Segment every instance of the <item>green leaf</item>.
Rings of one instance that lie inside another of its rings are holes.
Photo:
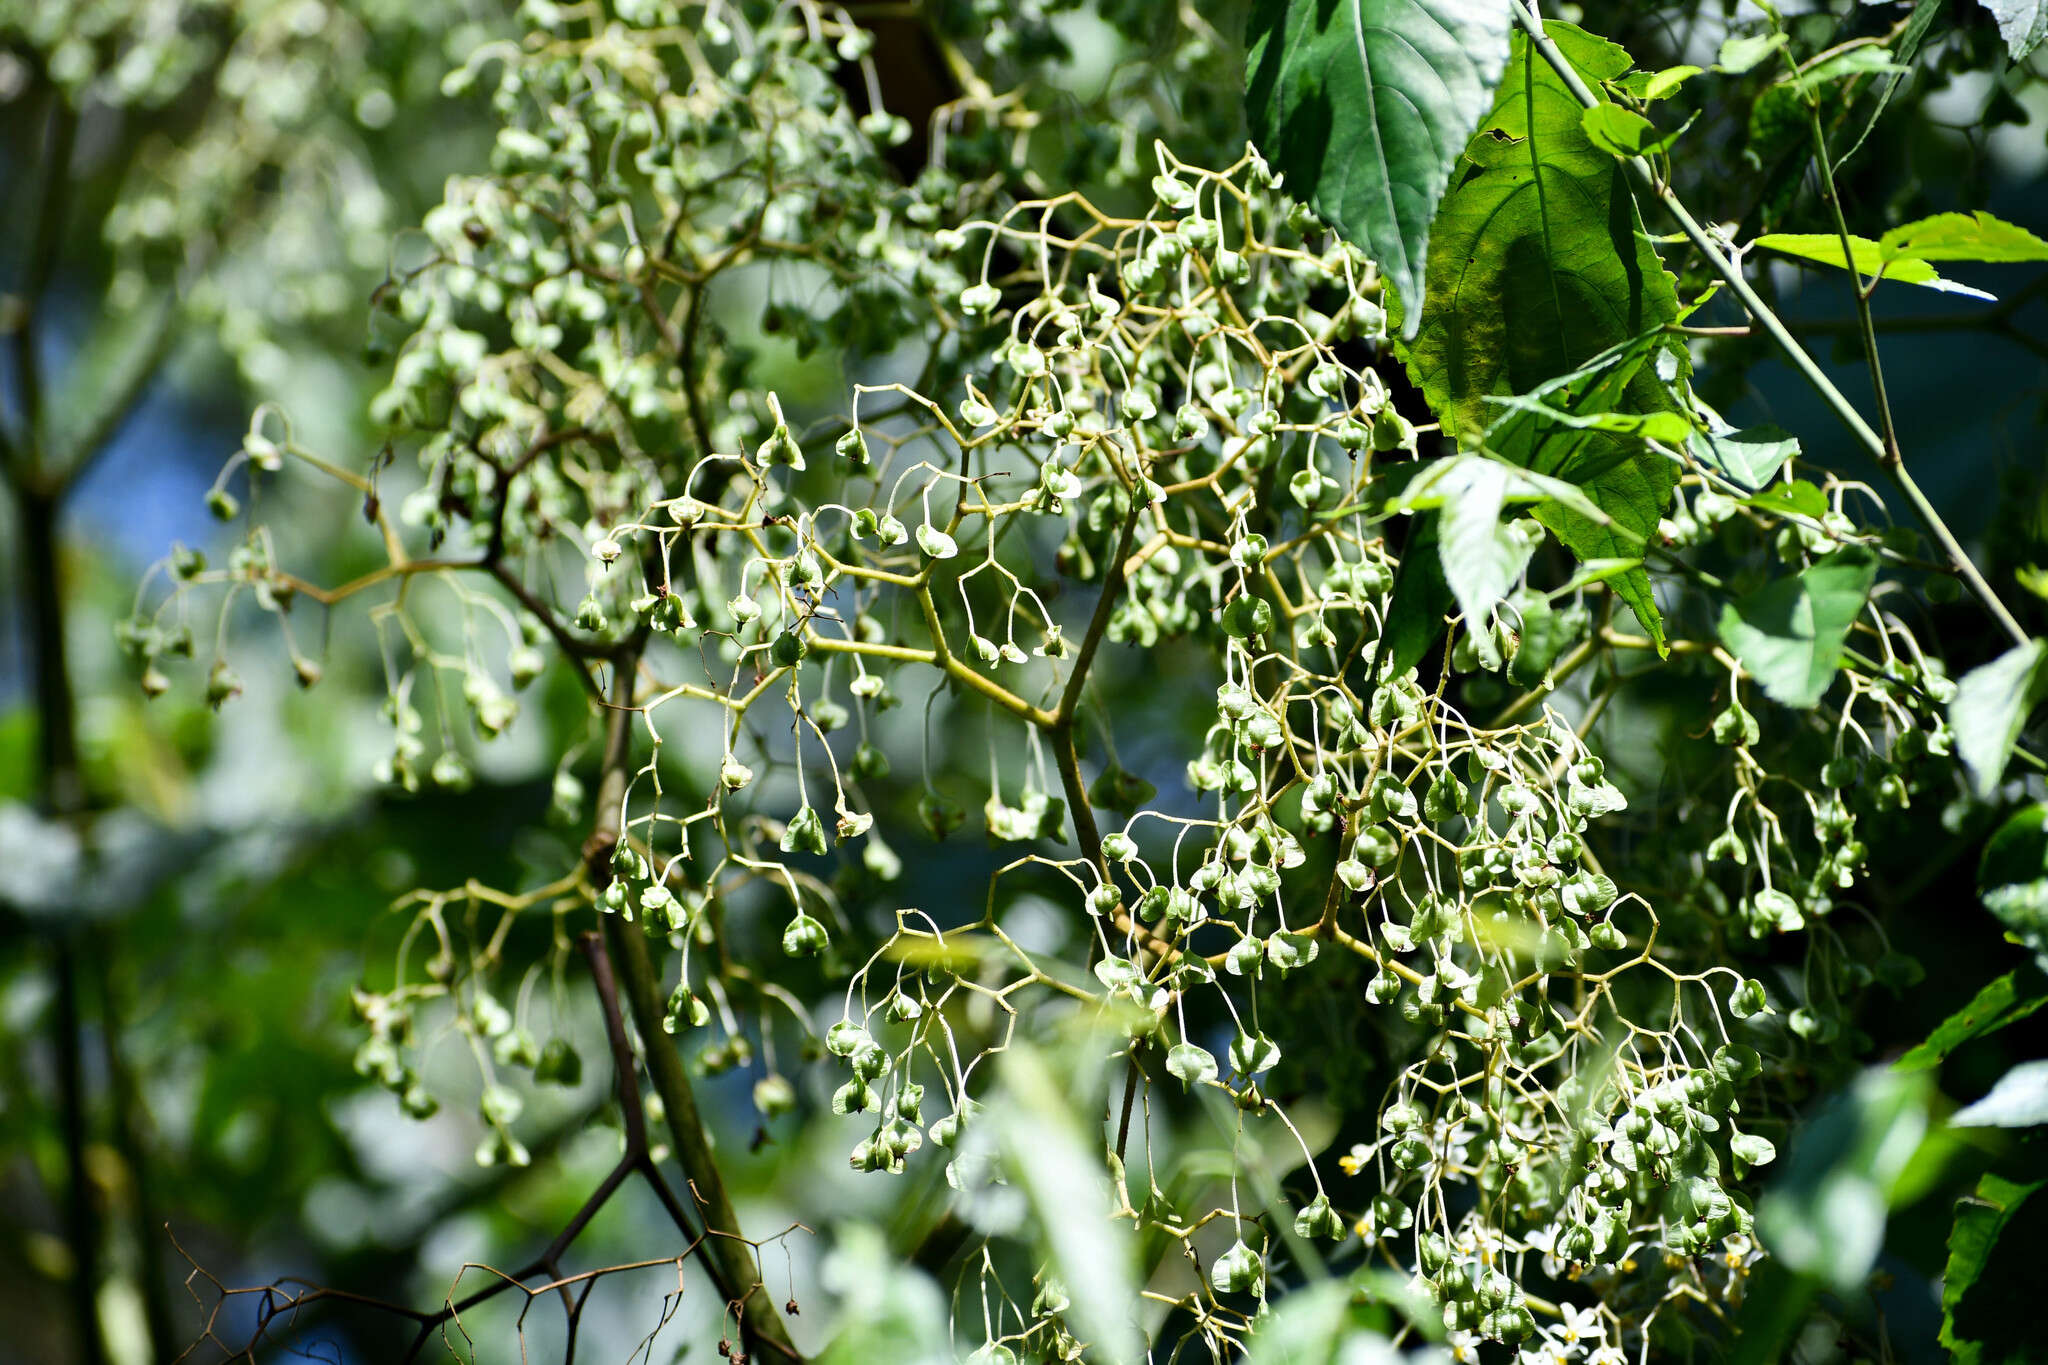
[[[2014,813],[1988,840],[1978,868],[1978,891],[1988,910],[2005,925],[2010,937],[2040,955],[2048,956],[2048,806],[2037,803]]]
[[[1269,1069],[1280,1061],[1281,1051],[1277,1043],[1262,1033],[1240,1032],[1232,1041],[1229,1051],[1230,1064],[1239,1074],[1247,1078]]]
[[[1850,252],[1846,259],[1839,234],[1770,233],[1756,238],[1754,245],[1804,260],[1845,269],[1845,259],[1852,262],[1859,277],[1884,279],[1987,300],[1995,298],[1987,292],[1944,278],[1925,260],[1885,256],[1879,243],[1863,237],[1850,236]]]
[[[1780,31],[1750,36],[1732,37],[1724,41],[1719,51],[1716,65],[1718,70],[1728,75],[1742,75],[1753,69],[1788,41],[1787,36]]]
[[[1749,505],[1760,510],[1818,521],[1827,514],[1829,506],[1825,493],[1815,485],[1805,480],[1795,480],[1783,485],[1773,487],[1746,500]]]
[[[1552,407],[1531,395],[1489,396],[1487,402],[1518,411],[1530,413],[1575,430],[1604,432],[1674,445],[1683,444],[1696,433],[1693,424],[1681,413],[1674,411],[1655,411],[1643,413],[1611,412],[1575,413]]]
[[[1759,1135],[1743,1133],[1732,1136],[1730,1146],[1732,1156],[1739,1162],[1738,1173],[1742,1173],[1745,1169],[1768,1164],[1775,1160],[1777,1154],[1774,1144]]]
[[[1865,45],[1845,49],[1806,66],[1784,83],[1794,92],[1803,97],[1812,96],[1823,85],[1833,81],[1874,74],[1904,74],[1906,70],[1894,62],[1891,51],[1883,46]]]
[[[1950,705],[1950,722],[1956,736],[1956,751],[1967,769],[1979,799],[1988,799],[1998,786],[2029,712],[2040,698],[2048,681],[2048,642],[2031,639],[1962,676]]]
[[[1585,109],[1582,114],[1582,130],[1593,145],[1614,156],[1631,157],[1644,154],[1658,139],[1657,129],[1650,120],[1632,110],[1610,103],[1604,103]]]
[[[2031,1127],[2048,1122],[2048,1060],[2036,1060],[2015,1065],[1999,1079],[1987,1095],[1955,1113],[1949,1121],[1957,1126]]]
[[[2016,63],[2025,59],[2048,35],[2048,0],[1982,0],[1984,6],[1995,17],[2001,36],[2005,40],[2011,60]]]
[[[1894,1062],[1894,1070],[1915,1071],[1933,1068],[1966,1043],[2024,1019],[2048,1004],[2048,977],[2030,963],[2000,977],[1983,987],[1971,1001],[1940,1024],[1928,1038]]]
[[[1271,164],[1287,176],[1289,191],[1306,200],[1343,235],[1369,253],[1406,304],[1409,336],[1422,313],[1430,228],[1461,147],[1488,108],[1508,56],[1509,9],[1497,0],[1260,0],[1251,15],[1247,107],[1253,139]]]
[[[1553,599],[1566,596],[1585,587],[1625,577],[1640,568],[1642,561],[1638,558],[1613,558],[1609,559],[1590,559],[1582,562],[1579,569],[1566,584],[1550,593]]]
[[[1495,106],[1467,146],[1459,174],[1440,208],[1429,259],[1428,298],[1406,359],[1449,434],[1465,440],[1486,426],[1488,395],[1526,394],[1543,382],[1568,374],[1676,316],[1673,283],[1641,227],[1621,168],[1584,136],[1581,106],[1558,76],[1518,34]],[[1598,83],[1627,70],[1628,54],[1569,25],[1546,26],[1588,80]]]
[[[1678,405],[1647,359],[1661,353],[1658,331],[1677,316],[1675,289],[1641,223],[1621,165],[1586,137],[1581,107],[1555,71],[1517,34],[1495,107],[1474,136],[1439,212],[1430,251],[1427,304],[1405,359],[1447,434],[1467,445],[1479,438],[1504,459],[1579,487],[1603,514],[1598,519],[1561,507],[1539,508],[1537,515],[1579,559],[1636,557],[1668,506],[1678,469],[1632,436],[1565,427],[1528,412],[1497,423],[1487,400],[1504,395],[1537,396],[1549,407],[1577,414],[1666,412]],[[1551,23],[1545,29],[1594,88],[1628,70],[1628,53],[1567,24]],[[1647,577],[1638,569],[1616,585],[1661,648],[1664,633]],[[1583,372],[1582,378],[1547,392],[1541,386]]]
[[[1283,973],[1311,964],[1319,954],[1319,944],[1316,939],[1300,933],[1276,932],[1266,940],[1267,959],[1277,969]]]
[[[1981,1177],[1974,1194],[1958,1202],[1942,1284],[1943,1320],[1938,1339],[1956,1365],[1998,1365],[2041,1358],[2036,1282],[2039,1249],[2048,1239],[2048,1201],[2033,1199],[2045,1183],[2020,1184],[1988,1172]]]
[[[1383,513],[1437,511],[1455,508],[1478,479],[1497,476],[1501,480],[1500,497],[1501,503],[1540,503],[1560,499],[1597,514],[1598,509],[1573,485],[1482,454],[1464,453],[1446,458],[1396,466],[1416,472],[1389,489],[1380,505]],[[1492,474],[1482,473],[1481,466],[1491,466]],[[1523,402],[1518,399],[1505,399],[1501,402]]]
[[[1739,431],[1716,434],[1694,432],[1689,444],[1695,458],[1718,469],[1729,478],[1751,490],[1764,490],[1788,461],[1800,455],[1798,440],[1776,426],[1764,425]]]
[[[1510,468],[1489,460],[1466,458],[1457,461],[1456,487],[1446,489],[1446,509],[1442,515],[1439,548],[1444,576],[1471,631],[1485,630],[1494,606],[1509,592],[1528,561],[1532,544],[1500,523]]]
[[[1862,609],[1877,573],[1877,559],[1870,550],[1851,546],[1820,559],[1796,576],[1779,580],[1723,608],[1719,637],[1770,697],[1784,705],[1808,710],[1818,704],[1834,676],[1848,631]]]
[[[1876,125],[1910,69],[1933,22],[1945,5],[1946,0],[1916,0],[1914,8],[1897,40],[1897,58],[1901,66],[1891,76],[1872,103],[1862,129],[1853,143],[1836,158],[1837,170],[1858,152]]]
[[[1888,260],[1908,259],[1922,261],[1949,260],[2008,263],[2048,260],[2048,243],[2027,230],[1980,210],[1971,214],[1950,211],[1889,230],[1878,240],[1881,255]]]
[[[1702,68],[1692,65],[1679,65],[1656,72],[1636,72],[1612,82],[1614,87],[1636,99],[1648,103],[1668,96],[1693,76],[1702,75]]]

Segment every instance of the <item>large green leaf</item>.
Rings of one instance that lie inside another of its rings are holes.
[[[1973,1194],[1958,1203],[1942,1287],[1943,1320],[1938,1339],[1957,1365],[1991,1365],[2048,1359],[2048,1349],[2039,1327],[2038,1284],[2040,1250],[2048,1236],[2048,1201],[2036,1198],[2043,1182],[2022,1185],[1987,1172]]]
[[[1945,1020],[1927,1039],[1906,1053],[1893,1066],[1900,1071],[1924,1070],[1939,1064],[1964,1044],[2027,1018],[2048,1003],[2048,977],[2030,963],[1987,983],[1970,1002]]]
[[[1658,352],[1655,333],[1678,314],[1673,282],[1644,231],[1621,163],[1587,139],[1578,102],[1555,71],[1517,34],[1494,108],[1473,137],[1438,215],[1430,250],[1425,306],[1405,359],[1447,434],[1467,444],[1482,439],[1501,457],[1578,486],[1605,515],[1598,520],[1560,506],[1539,509],[1538,516],[1578,558],[1636,558],[1668,505],[1678,468],[1634,434],[1562,425],[1526,411],[1498,423],[1489,398],[1541,393],[1546,406],[1579,416],[1667,411],[1676,407],[1669,388],[1646,360]],[[1594,88],[1629,69],[1624,50],[1566,24],[1551,23],[1546,30]],[[1661,646],[1663,631],[1646,575],[1638,568],[1616,580],[1616,588]],[[1584,370],[1587,380],[1544,392],[1545,384]]]
[[[1371,256],[1408,306],[1409,335],[1421,310],[1429,233],[1458,153],[1489,106],[1508,54],[1509,8],[1502,0],[1259,0],[1250,21],[1247,108],[1253,139],[1270,162],[1288,177],[1288,188]]]
[[[1877,562],[1871,551],[1853,545],[1822,558],[1794,577],[1780,579],[1724,608],[1719,630],[1721,640],[1770,697],[1784,705],[1806,709],[1816,706],[1835,675],[1848,632],[1863,607],[1876,576]]]
[[[1968,771],[1979,797],[1988,799],[2001,780],[2027,716],[2048,682],[2048,643],[2032,638],[1963,676],[1950,705],[1950,722],[1956,737],[1956,750]]]

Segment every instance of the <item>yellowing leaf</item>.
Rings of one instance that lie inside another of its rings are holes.
[[[2048,243],[2029,231],[1980,210],[1972,214],[1955,212],[1943,213],[1886,231],[1877,244],[1886,260],[1955,260],[2006,263],[2048,260]]]
[[[1879,243],[1863,237],[1850,236],[1851,260],[1859,276],[1884,279],[1987,300],[1995,298],[1987,292],[1946,279],[1924,260],[1886,256]],[[1846,267],[1841,237],[1835,234],[1772,233],[1756,238],[1755,246],[1840,269]]]

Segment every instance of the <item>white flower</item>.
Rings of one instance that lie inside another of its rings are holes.
[[[1626,1357],[1617,1346],[1603,1342],[1588,1358],[1587,1365],[1626,1365]]]
[[[1569,1346],[1576,1346],[1603,1338],[1604,1334],[1599,1313],[1595,1308],[1579,1308],[1568,1303],[1561,1305],[1562,1320],[1556,1330],[1560,1341]]]
[[[1479,1340],[1475,1334],[1462,1330],[1453,1330],[1447,1334],[1446,1343],[1451,1353],[1451,1358],[1459,1365],[1476,1365],[1480,1359]]]
[[[1486,1224],[1468,1225],[1457,1233],[1454,1244],[1460,1252],[1469,1257],[1475,1256],[1489,1264],[1498,1258],[1503,1248],[1503,1238],[1498,1230]]]
[[[1558,1279],[1563,1277],[1567,1268],[1554,1251],[1557,1229],[1554,1224],[1527,1234],[1524,1239],[1526,1249],[1540,1252],[1543,1271],[1549,1278]]]

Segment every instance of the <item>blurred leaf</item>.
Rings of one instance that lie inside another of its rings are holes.
[[[1962,676],[1949,709],[1957,753],[1966,766],[1979,799],[1988,799],[2000,783],[2026,718],[2048,683],[2048,643],[2033,638]]]
[[[1321,1282],[1287,1294],[1256,1325],[1244,1360],[1247,1365],[1394,1365],[1406,1358],[1388,1339],[1404,1318],[1417,1325],[1430,1340],[1441,1335],[1440,1314],[1432,1302],[1397,1275],[1369,1269],[1355,1272],[1346,1279]]]
[[[1003,1054],[999,1100],[987,1115],[1015,1184],[1024,1192],[1043,1242],[1046,1262],[1066,1287],[1073,1303],[1068,1315],[1075,1331],[1091,1346],[1091,1358],[1110,1362],[1143,1360],[1144,1340],[1133,1314],[1136,1297],[1134,1249],[1127,1224],[1107,1217],[1110,1202],[1103,1196],[1110,1180],[1098,1140],[1090,1140],[1073,1106],[1074,1076],[1057,1074],[1043,1052],[1019,1043]]]
[[[1881,46],[1865,44],[1860,46],[1846,47],[1807,65],[1782,84],[1798,95],[1810,96],[1822,86],[1831,82],[1872,74],[1901,73],[1903,69],[1894,60],[1890,50]]]
[[[819,1365],[861,1365],[882,1360],[906,1362],[910,1365],[948,1365],[958,1357],[946,1346],[951,1340],[944,1299],[933,1280],[892,1253],[880,1230],[865,1224],[850,1224],[839,1228],[833,1250],[826,1256],[822,1270],[825,1286],[839,1298],[842,1313],[830,1342],[817,1358]]]
[[[2006,43],[2011,60],[2016,63],[2025,59],[2048,34],[2048,0],[1981,0],[1996,19],[2000,33]]]
[[[1723,609],[1719,637],[1770,697],[1787,706],[1809,709],[1817,705],[1834,677],[1848,631],[1862,609],[1875,578],[1878,561],[1868,549],[1851,546],[1820,559],[1798,575],[1779,580]]]
[[[1716,66],[1723,74],[1742,75],[1753,69],[1788,41],[1783,32],[1770,32],[1765,34],[1731,37],[1724,41],[1718,53]]]
[[[1950,1124],[1961,1126],[2029,1127],[2048,1122],[2048,1059],[2017,1064],[1998,1080],[1987,1095],[1959,1111],[1950,1118]]]
[[[1895,1184],[1926,1133],[1928,1087],[1924,1078],[1876,1068],[1863,1072],[1848,1090],[1834,1098],[1804,1127],[1781,1174],[1758,1205],[1757,1218],[1760,1239],[1786,1268],[1845,1293],[1857,1289],[1876,1261]]]
[[[2036,804],[2012,814],[1987,842],[1979,867],[1978,888],[1986,907],[2004,924],[2012,938],[2038,954],[2048,954],[2048,805]]]

